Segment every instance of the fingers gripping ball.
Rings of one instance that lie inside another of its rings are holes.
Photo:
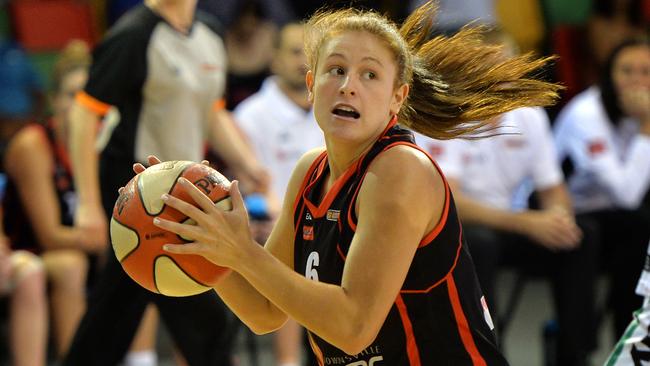
[[[168,193],[189,202],[193,200],[177,183],[178,177],[184,177],[200,189],[220,208],[226,210],[233,209],[228,192],[230,184],[226,178],[215,170],[205,165],[188,161],[170,161],[151,166],[130,180],[122,191],[114,206],[110,227],[111,242],[116,256],[124,269],[131,278],[150,291],[169,296],[188,296],[201,293],[210,289],[209,285],[217,282],[229,269],[220,267],[197,255],[177,255],[163,251],[163,244],[189,243],[188,239],[157,227],[153,223],[153,218],[158,217],[176,222],[193,223],[190,219],[178,211],[164,204],[161,198],[161,194]]]

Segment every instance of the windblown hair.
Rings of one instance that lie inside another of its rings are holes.
[[[60,90],[62,81],[69,73],[77,70],[78,69],[87,69],[91,63],[91,56],[88,45],[84,41],[78,40],[71,40],[64,48],[59,55],[57,60],[53,68],[51,89],[53,93],[58,93]]]
[[[429,1],[411,14],[399,30],[396,25],[386,18],[374,12],[351,9],[317,12],[307,23],[305,38],[305,48],[310,68],[316,70],[320,48],[331,38],[345,31],[363,31],[374,35],[384,42],[394,55],[398,70],[395,85],[410,84],[410,93],[398,115],[399,123],[427,136],[438,139],[448,139],[461,136],[471,137],[495,128],[492,118],[519,107],[551,105],[556,101],[561,86],[543,81],[535,75],[552,58],[535,58],[530,54],[509,58],[503,57],[502,46],[485,44],[482,39],[483,27],[465,27],[458,33],[450,37],[440,36],[430,38],[437,7],[433,1]]]

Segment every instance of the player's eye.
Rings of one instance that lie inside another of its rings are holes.
[[[365,71],[362,76],[363,76],[364,80],[365,79],[371,80],[376,78],[376,74],[374,72],[370,71]]]
[[[329,69],[328,73],[333,76],[340,76],[345,74],[345,72],[342,67],[334,66]]]

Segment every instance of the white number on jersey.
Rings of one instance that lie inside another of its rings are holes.
[[[309,256],[308,256],[305,273],[305,276],[309,279],[317,281],[319,280],[318,273],[316,267],[318,267],[319,263],[319,256],[318,252],[313,251],[315,252],[311,252]]]

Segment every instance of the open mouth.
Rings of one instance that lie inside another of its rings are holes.
[[[357,119],[360,117],[360,113],[355,110],[354,108],[346,106],[338,106],[332,110],[332,113],[338,116],[350,118]]]

